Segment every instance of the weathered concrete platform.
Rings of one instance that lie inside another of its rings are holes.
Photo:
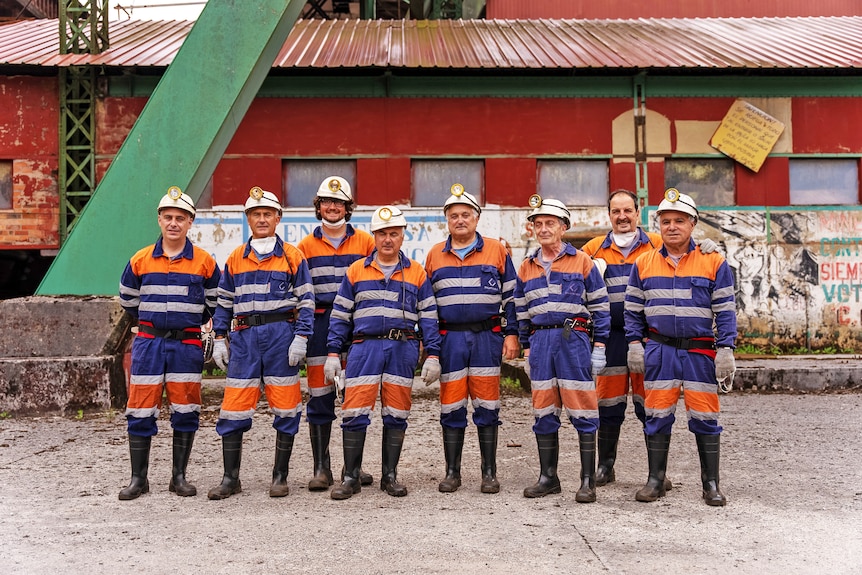
[[[48,296],[0,300],[0,411],[15,413],[61,412],[68,413],[83,409],[105,409],[122,406],[125,402],[125,372],[123,366],[124,345],[128,342],[131,319],[123,310],[117,297],[82,297]]]

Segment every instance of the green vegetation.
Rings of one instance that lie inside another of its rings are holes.
[[[515,392],[521,392],[522,390],[521,386],[519,381],[510,377],[501,377],[500,384],[502,389],[506,391]]]
[[[761,355],[822,355],[851,354],[858,353],[853,348],[841,348],[833,346],[827,346],[817,349],[813,349],[802,346],[785,347],[785,348],[773,345],[766,347],[761,347],[751,344],[741,344],[735,349],[735,354]]]

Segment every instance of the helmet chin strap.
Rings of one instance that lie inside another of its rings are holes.
[[[330,222],[324,219],[322,221],[322,225],[327,228],[332,229],[338,229],[346,223],[346,218],[342,218],[336,222]]]

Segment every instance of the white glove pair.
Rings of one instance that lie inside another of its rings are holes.
[[[213,345],[212,358],[218,367],[227,373],[228,362],[229,364],[229,352],[227,347],[225,337],[215,338]]]
[[[429,356],[425,361],[421,373],[421,377],[425,384],[427,386],[439,380],[441,373],[441,368],[439,360],[436,356]]]
[[[606,354],[606,347],[602,346],[594,346],[591,355],[591,374],[593,378],[596,378],[599,374],[607,365]]]
[[[288,354],[288,362],[291,367],[296,366],[306,358],[308,341],[306,337],[298,335],[295,335],[289,347]]]

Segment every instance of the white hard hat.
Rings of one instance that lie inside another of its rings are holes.
[[[168,190],[165,196],[163,196],[158,205],[158,212],[165,208],[176,208],[188,212],[194,217],[196,213],[195,204],[191,197],[181,191],[178,186],[171,186]]]
[[[350,184],[344,178],[337,176],[329,176],[323,180],[318,189],[316,196],[318,198],[330,198],[340,200],[346,202],[352,202],[353,198]]]
[[[450,197],[445,202],[443,206],[444,215],[451,205],[459,204],[466,205],[476,210],[481,215],[481,207],[477,199],[471,194],[465,191],[463,185],[457,183],[450,186]]]
[[[383,229],[393,227],[402,227],[406,228],[407,224],[406,219],[399,208],[392,206],[386,206],[376,209],[372,216],[370,230],[373,232]]]
[[[249,192],[249,197],[246,201],[244,207],[244,211],[247,212],[252,209],[262,207],[275,209],[280,213],[283,209],[276,196],[271,192],[263,190],[259,187],[255,186]]]
[[[532,222],[537,216],[544,215],[554,216],[562,219],[565,223],[567,229],[571,223],[571,213],[561,201],[554,199],[548,199],[544,200],[537,194],[533,194],[529,200],[529,204],[533,209],[526,218]]]
[[[698,210],[695,201],[688,195],[680,193],[676,188],[668,188],[665,193],[664,198],[661,202],[656,210],[656,215],[666,211],[676,211],[685,213],[698,219]]]

